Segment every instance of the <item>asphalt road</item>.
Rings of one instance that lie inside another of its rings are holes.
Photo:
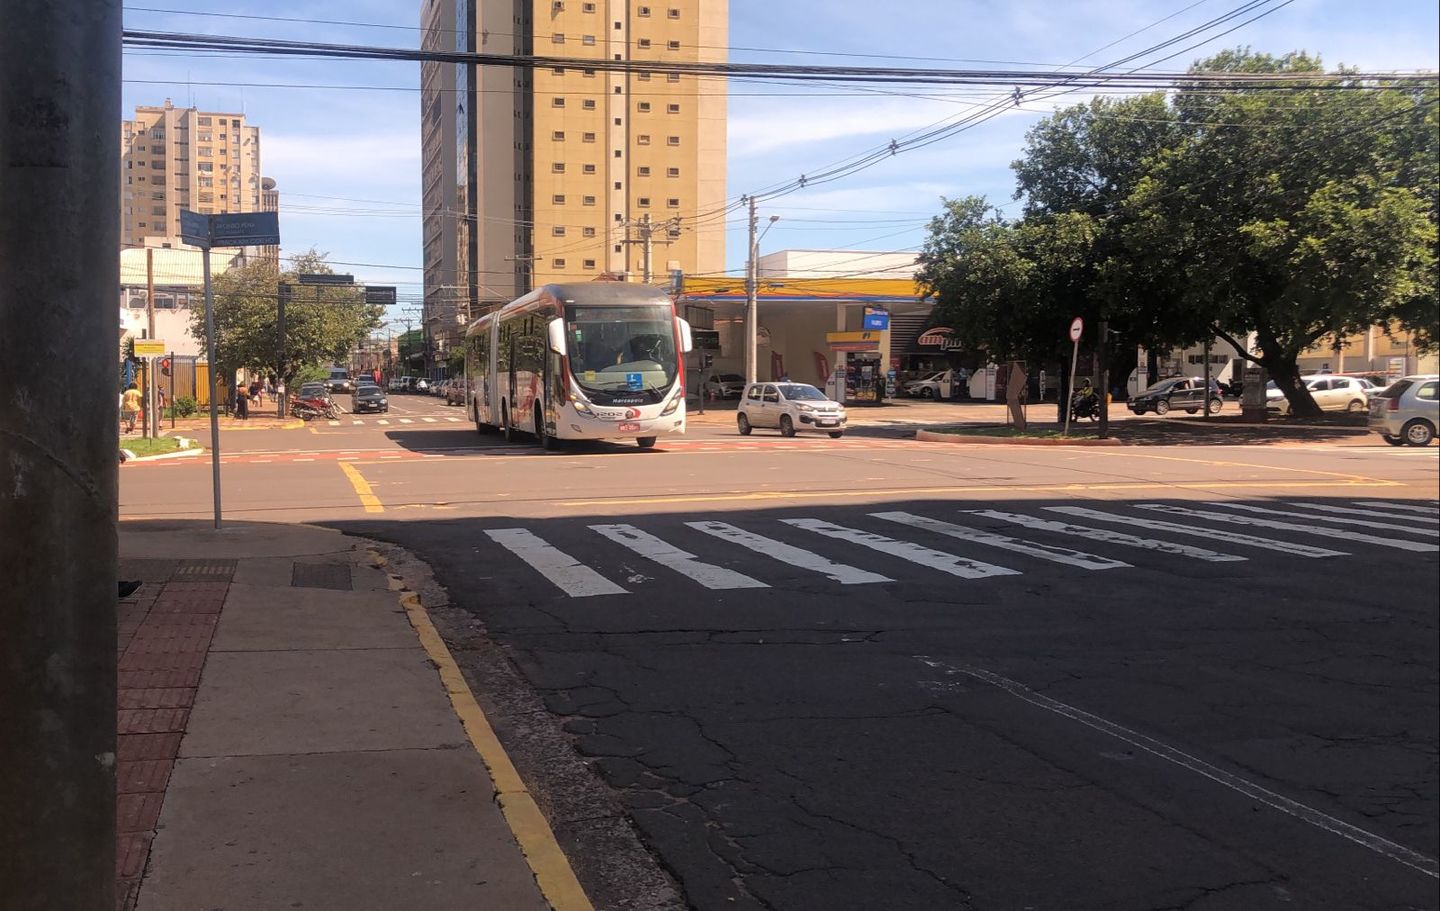
[[[538,729],[561,724],[695,908],[710,909],[1436,908],[1440,661],[1436,451],[1364,446],[1098,448],[961,446],[904,442],[886,427],[830,439],[739,438],[721,424],[650,451],[597,444],[550,454],[477,436],[438,401],[398,397],[388,425],[347,419],[301,430],[226,434],[226,500],[235,518],[318,521],[404,546],[431,564],[453,603],[484,624],[549,712],[505,717],[501,737],[521,754]],[[122,468],[122,516],[209,516],[208,462],[181,460]],[[558,805],[574,782],[537,760],[521,768]],[[583,877],[608,859],[560,827]]]

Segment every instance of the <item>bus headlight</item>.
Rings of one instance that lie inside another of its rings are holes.
[[[671,415],[677,410],[680,403],[684,401],[685,395],[683,385],[678,387],[676,392],[661,413],[662,417]]]
[[[587,415],[592,415],[593,413],[586,403],[582,400],[576,397],[572,396],[572,403],[577,412]]]

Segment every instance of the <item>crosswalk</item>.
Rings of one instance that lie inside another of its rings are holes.
[[[969,582],[1023,575],[1042,563],[1090,573],[1162,568],[1178,559],[1213,564],[1244,563],[1260,552],[1309,559],[1361,557],[1374,548],[1418,554],[1440,554],[1440,506],[1430,501],[1357,501],[1343,504],[1269,500],[1256,502],[1120,503],[996,508],[972,506],[932,507],[940,516],[898,510],[858,511],[844,520],[801,515],[748,520],[694,520],[652,529],[629,523],[603,523],[558,529],[559,545],[529,527],[487,528],[487,538],[549,582],[561,595],[574,598],[630,594],[662,574],[716,592],[784,588],[800,579],[849,587],[949,577]],[[637,556],[649,570],[640,573],[631,566]]]

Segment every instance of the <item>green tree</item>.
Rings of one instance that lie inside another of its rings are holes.
[[[294,258],[292,270],[282,273],[266,262],[253,262],[226,271],[214,279],[214,313],[217,361],[227,370],[246,369],[277,375],[292,389],[304,370],[346,360],[354,345],[365,338],[380,322],[384,308],[365,303],[361,288],[344,286],[299,286],[298,274],[334,274],[325,261],[325,255],[312,250]],[[280,362],[277,331],[277,300],[281,281],[295,289],[286,307],[285,360]],[[206,341],[204,312],[197,310],[192,317],[192,334]]]
[[[1180,294],[1171,302],[1193,326],[1197,321],[1244,352],[1246,334],[1255,333],[1257,353],[1245,355],[1268,371],[1298,415],[1319,414],[1300,377],[1297,358],[1325,336],[1349,334],[1379,324],[1417,331],[1422,346],[1435,344],[1436,203],[1435,90],[1413,91],[1374,85],[1348,91],[1323,86],[1312,77],[1322,71],[1319,59],[1300,54],[1275,57],[1242,50],[1223,53],[1196,66],[1195,70],[1295,75],[1286,92],[1255,90],[1221,93],[1200,85],[1184,85],[1172,103],[1184,130],[1179,141],[1151,164],[1127,201],[1127,250],[1139,272],[1172,277]]]

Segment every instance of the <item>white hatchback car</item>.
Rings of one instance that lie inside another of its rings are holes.
[[[1302,382],[1309,388],[1312,398],[1321,410],[1332,411],[1338,410],[1358,414],[1367,411],[1369,392],[1375,385],[1364,378],[1316,374],[1302,378]],[[1273,380],[1266,385],[1267,408],[1289,413],[1289,403]]]
[[[844,406],[829,399],[814,386],[798,383],[779,382],[775,383],[755,383],[747,387],[741,399],[737,416],[737,425],[741,435],[749,435],[755,427],[776,427],[785,437],[793,436],[800,430],[816,430],[828,433],[831,438],[840,438],[848,421]]]
[[[1370,430],[1380,433],[1386,442],[1396,446],[1403,445],[1426,446],[1434,439],[1440,422],[1440,375],[1429,374],[1405,377],[1394,382],[1370,400],[1368,424]]]

